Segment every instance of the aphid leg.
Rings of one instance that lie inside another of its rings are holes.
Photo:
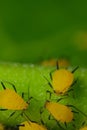
[[[41,123],[41,124],[45,126],[45,124],[42,118],[40,119]]]
[[[67,130],[66,129],[62,127],[58,121],[56,121],[58,126],[59,127],[63,130]]]
[[[9,109],[6,109],[0,108],[0,111],[5,111]]]
[[[42,118],[42,115],[44,111],[44,107],[41,107],[40,110],[40,120],[43,125],[45,125],[45,124]]]
[[[50,79],[53,80],[52,77],[52,70],[50,73]]]
[[[33,98],[36,102],[37,101],[39,100],[35,98],[31,96],[31,98],[30,96],[27,102],[29,105],[30,103],[30,102]]]
[[[68,123],[64,122],[66,128],[67,128],[67,124]]]
[[[76,130],[76,125],[72,123],[73,128]]]
[[[69,90],[68,89],[68,93],[72,91],[73,93],[73,98],[75,98],[75,96],[73,86],[77,83],[78,79],[76,79],[72,84]]]
[[[22,111],[21,116],[27,120],[29,121],[30,120],[29,116],[24,112],[26,111]]]
[[[78,79],[77,79],[72,83],[71,87],[72,87],[77,83]]]
[[[42,125],[47,127],[46,121],[45,123],[43,120],[42,115],[44,111],[45,107],[46,106],[40,108],[40,121]],[[50,113],[50,118],[48,115],[48,120],[50,120],[51,116],[51,115]]]
[[[79,67],[78,65],[77,67],[73,69],[71,73],[74,73]]]
[[[49,98],[46,99],[50,100],[51,98],[52,92],[48,90],[47,89],[46,94],[49,94]]]
[[[32,98],[33,100],[33,97],[29,97],[29,102]]]
[[[75,119],[73,117],[72,121],[75,122]]]
[[[70,92],[74,90],[75,89],[70,88],[67,92],[69,93]]]
[[[28,99],[27,103],[29,104],[31,99],[33,99],[33,97],[29,97],[28,95]],[[23,91],[22,93],[22,97],[24,100],[24,97],[25,93]]]
[[[73,105],[67,105],[68,107],[72,107],[73,108],[83,115],[87,118],[87,115],[83,112]]]
[[[51,114],[49,114],[48,119],[49,120],[55,120]]]
[[[15,110],[14,112],[12,112],[8,118],[12,117],[16,112]]]
[[[42,106],[40,109],[40,117],[42,122],[43,122],[42,117],[43,111],[44,113],[44,108]]]
[[[72,97],[75,98],[74,90],[75,89],[71,88],[66,92],[69,92],[65,95],[68,96],[69,96],[69,93],[72,92]]]
[[[79,114],[79,112],[78,111],[72,110],[73,113]]]
[[[19,128],[16,124],[16,126],[5,126],[5,130],[19,130]]]
[[[40,115],[44,112],[44,108],[42,106],[40,109]]]
[[[69,95],[67,93],[62,96],[64,97],[60,97],[59,100],[58,98],[56,102],[59,102],[64,99],[68,98]]]
[[[48,117],[48,120],[51,120],[51,113]]]
[[[58,102],[62,100],[66,98],[64,97],[65,98],[61,98],[57,99],[57,103]]]
[[[24,92],[22,92],[22,98],[24,98]]]
[[[82,126],[84,126],[86,122],[84,120],[82,123]]]
[[[81,125],[82,127],[86,125],[86,121],[83,121]]]

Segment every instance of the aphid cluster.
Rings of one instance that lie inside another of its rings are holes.
[[[57,63],[57,69],[52,73],[54,74],[50,73],[51,82],[49,82],[49,81],[44,75],[44,77],[47,81],[49,85],[52,89],[54,94],[55,93],[58,96],[63,95],[61,96],[67,95],[68,95],[68,94],[72,89],[73,91],[73,85],[78,81],[74,79],[74,72],[78,69],[78,65],[71,73],[69,70],[63,68],[59,69],[58,61]],[[79,113],[79,112],[83,114],[83,115],[87,117],[84,113],[79,110],[79,109],[72,105],[64,105],[60,103],[51,101],[48,100],[47,102],[46,100],[45,107],[54,118],[57,122],[60,128],[61,127],[62,129],[66,129],[64,128],[62,128],[59,123],[61,122],[61,123],[65,124],[67,130],[67,124],[70,122],[74,122],[75,118],[74,120],[74,113]],[[84,127],[80,130],[85,130],[86,127]],[[48,91],[50,94],[50,95],[52,94],[52,92]],[[70,108],[73,108],[77,111],[75,111],[72,109]],[[72,123],[74,128],[75,130],[75,127],[73,123]],[[61,97],[60,101],[62,99]],[[50,96],[50,98],[52,97]]]
[[[0,109],[1,111],[6,110],[14,110],[14,112],[9,116],[13,116],[14,115],[16,111],[21,110],[22,110],[22,114],[24,114],[24,117],[28,119],[27,120],[23,122],[19,125],[17,125],[15,129],[20,130],[35,130],[33,129],[38,130],[48,130],[45,128],[46,127],[35,122],[29,120],[28,116],[26,115],[24,111],[27,109],[28,109],[29,104],[26,102],[24,100],[20,95],[18,95],[15,87],[12,83],[11,85],[13,86],[14,90],[6,88],[3,82],[1,82],[1,84],[4,90],[0,91],[0,100],[1,98],[0,103]],[[11,129],[11,130],[14,128],[8,128],[4,127],[1,123],[0,128],[0,130]]]
[[[9,116],[13,116],[13,114],[17,111],[22,111],[22,117],[24,114],[25,121],[20,124],[17,124],[16,129],[21,130],[48,130],[48,128],[46,128],[44,122],[41,117],[41,122],[40,124],[34,121],[31,121],[29,117],[27,116],[25,112],[28,108],[29,107],[29,103],[25,101],[24,102],[23,96],[22,98],[19,94],[18,96],[16,88],[12,83],[9,83],[13,86],[14,90],[5,87],[5,86],[3,82],[1,82],[3,89],[4,90],[0,91],[0,109],[1,111],[6,110],[11,110],[15,111]],[[49,82],[47,78],[44,76],[47,81],[49,85],[52,89],[54,94],[58,95],[56,96],[63,95],[64,95],[70,91],[71,87],[76,81],[74,79],[74,74],[73,74],[78,68],[77,66],[71,73],[69,70],[65,69],[59,69],[58,65],[58,61],[57,63],[57,68],[53,73],[50,73],[50,77],[52,82]],[[71,109],[72,105],[64,105],[58,102],[55,102],[50,99],[46,101],[43,107],[46,111],[47,110],[57,123],[60,128],[64,130],[68,129],[67,128],[67,124],[74,121],[74,111]],[[87,130],[87,127],[85,126],[80,129],[81,130]],[[1,124],[1,128],[0,130],[5,130],[5,129]],[[65,124],[65,127],[62,127],[60,124],[60,123]],[[79,112],[80,112],[79,109],[75,109]]]

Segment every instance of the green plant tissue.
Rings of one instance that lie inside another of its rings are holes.
[[[43,121],[45,126],[50,130],[61,130],[61,127],[60,128],[55,120],[56,119],[49,120],[48,118],[50,114],[49,113],[44,107],[46,102],[49,98],[49,93],[48,95],[47,91],[51,91],[52,93],[51,100],[56,102],[57,100],[58,99],[63,97],[64,99],[59,102],[65,105],[70,105],[74,106],[79,109],[78,110],[73,107],[73,111],[77,111],[77,113],[74,112],[74,117],[75,121],[70,122],[72,123],[67,123],[67,129],[65,125],[60,122],[59,121],[60,125],[65,129],[70,130],[77,130],[81,127],[83,122],[87,120],[86,113],[87,115],[87,100],[86,102],[87,96],[87,79],[86,81],[87,73],[87,69],[78,67],[80,68],[74,73],[74,77],[77,81],[72,87],[72,91],[68,92],[67,91],[68,95],[64,97],[65,96],[59,96],[54,93],[52,88],[49,85],[47,81],[44,77],[48,78],[49,82],[51,82],[50,75],[49,75],[51,71],[55,69],[55,67],[46,67],[38,65],[28,64],[4,63],[0,63],[0,81],[2,81],[7,89],[8,88],[13,89],[12,85],[7,82],[9,82],[15,85],[17,92],[21,97],[23,92],[24,94],[24,98],[23,98],[26,102],[29,101],[29,105],[27,110],[24,110],[24,111],[31,121],[35,121],[36,122],[41,123],[41,117]],[[11,110],[7,110],[3,111],[1,109],[0,114],[0,123],[10,126],[15,126],[27,119],[25,117],[21,115],[22,111],[20,110],[16,111]],[[1,83],[0,86],[0,91],[4,90],[3,89]],[[42,107],[43,108],[43,112],[41,115],[40,111]],[[71,71],[75,68],[73,67],[72,67],[68,69]],[[29,100],[30,97],[33,97],[30,101]],[[12,115],[12,116],[10,115],[14,112],[16,113]],[[16,100],[14,103],[15,106],[16,102]],[[20,105],[20,101],[19,104],[17,105]]]

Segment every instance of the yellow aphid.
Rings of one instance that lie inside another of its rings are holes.
[[[53,73],[52,78],[52,86],[54,90],[55,93],[58,94],[64,94],[67,90],[68,92],[68,90],[72,84],[74,80],[74,78],[73,73],[72,73],[69,71],[65,69],[60,69],[58,70],[57,70]]]
[[[19,127],[19,130],[48,130],[42,125],[40,125],[37,123],[29,121],[25,121],[22,123],[21,124]]]
[[[56,120],[61,122],[64,123],[66,122],[67,123],[72,121],[73,119],[73,113],[70,108],[64,105],[58,103],[52,102],[47,101],[45,105],[45,107],[51,114]]]
[[[43,66],[55,66],[56,64],[56,59],[48,59],[50,60],[46,60],[41,63]]]
[[[79,130],[87,130],[87,126],[84,127]]]
[[[19,95],[13,90],[7,88],[1,91],[0,92],[0,107],[4,109],[15,110],[23,110],[27,109],[28,105],[23,99],[20,95]]]
[[[47,66],[55,66],[57,61],[57,59],[48,59],[50,60],[46,60],[41,63],[42,65]],[[69,64],[68,60],[64,59],[58,59],[58,63],[59,67],[68,67],[69,65]]]
[[[70,64],[68,60],[66,59],[59,59],[58,62],[59,67],[68,67]]]
[[[0,130],[4,130],[4,126],[0,123]]]

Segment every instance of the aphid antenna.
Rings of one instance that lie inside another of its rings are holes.
[[[3,89],[7,89],[6,88],[2,81],[1,80],[1,84],[3,88]]]
[[[40,115],[43,114],[45,106],[43,107],[41,107],[40,110]]]
[[[58,71],[59,68],[59,64],[57,59],[56,64],[56,68]]]
[[[9,82],[7,83],[11,84],[16,93],[17,93],[17,91],[15,85]]]
[[[57,69],[52,70],[49,74],[50,76],[51,81],[52,79],[53,81],[52,77],[52,73]]]
[[[74,73],[79,67],[78,65],[77,67],[73,69],[71,73]]]
[[[51,83],[50,82],[46,77],[44,74],[43,76],[46,80],[51,88],[53,88]]]
[[[71,107],[75,109],[87,118],[87,115],[76,107],[72,105],[68,105],[66,106]]]
[[[6,82],[7,83],[11,85],[16,93],[17,93],[17,92],[16,88],[14,84],[8,81],[4,81],[2,82],[1,80],[2,84],[1,82],[2,86],[3,84],[4,86],[5,88],[3,89],[6,89],[5,85],[4,85],[3,82]]]
[[[17,124],[16,127],[20,127],[20,126],[24,127],[26,125],[22,124]]]

